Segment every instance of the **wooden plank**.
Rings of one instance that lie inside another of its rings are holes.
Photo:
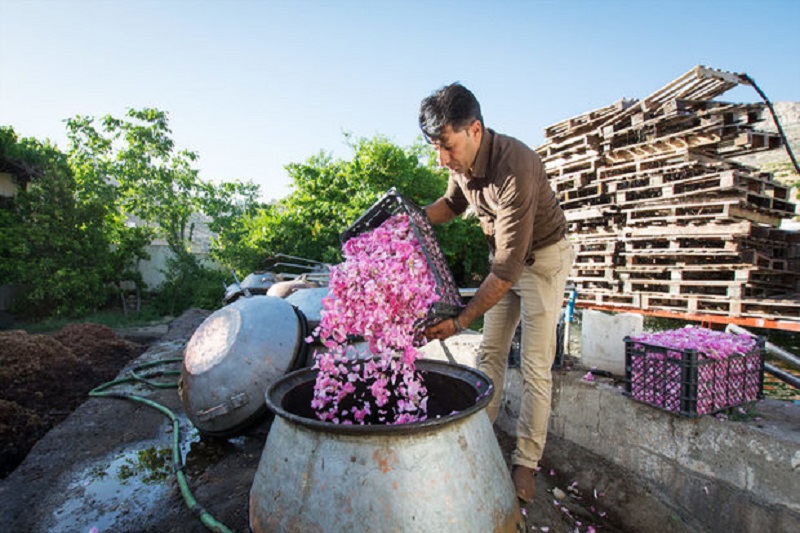
[[[673,200],[719,193],[733,194],[745,199],[750,203],[762,209],[786,212],[788,203],[785,199],[789,194],[789,188],[776,182],[737,171],[728,170],[684,177],[680,173],[660,174],[648,173],[634,180],[606,184],[607,192],[616,194],[616,204],[622,206],[634,203],[644,203],[668,200]]]
[[[657,110],[670,100],[679,98],[701,100],[710,100],[722,94],[740,83],[732,81],[738,78],[736,74],[702,66],[697,66],[682,75],[642,100],[639,104],[640,109],[632,106],[618,113],[612,115],[604,122],[598,125],[599,130],[609,126],[615,126],[620,124],[629,125],[631,116],[644,109]]]
[[[692,202],[672,204],[654,204],[650,206],[639,206],[620,210],[626,218],[626,225],[631,226],[656,224],[669,225],[691,222],[695,223],[707,221],[715,222],[749,220],[753,222],[775,226],[779,225],[783,217],[772,213],[763,213],[753,209],[740,199],[723,199],[704,202]]]
[[[717,324],[736,324],[740,326],[788,331],[800,332],[800,319],[795,315],[800,315],[800,311],[794,315],[770,314],[768,309],[766,313],[759,309],[754,309],[751,314],[747,314],[748,308],[743,316],[732,317],[726,315],[699,313],[696,310],[692,313],[677,310],[645,309],[638,304],[632,305],[614,302],[610,297],[607,303],[596,302],[592,299],[594,295],[591,294],[583,297],[579,295],[575,305],[580,308],[586,308],[614,312],[630,312],[644,315],[698,322],[702,324],[710,323]],[[800,306],[800,302],[795,302],[794,306]],[[784,309],[788,308],[791,312],[792,307],[784,306]]]

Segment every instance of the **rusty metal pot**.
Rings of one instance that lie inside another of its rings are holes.
[[[201,433],[221,436],[236,433],[262,418],[267,412],[264,396],[265,391],[288,371],[302,367],[306,360],[307,345],[303,340],[307,332],[304,317],[290,304],[279,298],[264,295],[241,298],[211,314],[195,332],[186,347],[179,386],[179,394],[186,414]]]
[[[266,404],[276,414],[250,492],[250,527],[254,533],[323,531],[328,533],[377,532],[440,532],[479,533],[524,531],[524,525],[510,476],[485,409],[491,395],[489,380],[485,375],[469,367],[434,361],[418,361],[429,392],[429,419],[423,422],[401,425],[339,425],[316,420],[310,406],[317,371],[305,369],[294,372],[277,381],[267,393]]]

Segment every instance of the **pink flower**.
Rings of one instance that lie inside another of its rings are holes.
[[[419,330],[431,307],[439,298],[436,289],[436,281],[406,214],[391,216],[380,227],[352,238],[343,245],[344,262],[331,268],[328,296],[324,298],[320,326],[315,330],[327,351],[315,354],[318,373],[313,406],[319,418],[324,414],[326,420],[365,423],[365,415],[377,415],[380,421],[403,423],[424,420],[427,407],[427,391],[415,366],[418,355],[416,347]],[[352,362],[364,356],[348,349],[347,343],[349,336],[362,336],[367,342],[370,351],[362,368]],[[357,406],[349,412],[339,409],[339,404],[347,399]],[[379,409],[373,413],[369,405]]]

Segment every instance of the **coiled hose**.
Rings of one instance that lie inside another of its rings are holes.
[[[180,371],[160,370],[145,376],[139,373],[161,365],[182,362],[181,358],[168,358],[138,365],[131,370],[127,376],[115,380],[99,386],[89,392],[89,396],[125,399],[143,404],[160,412],[170,419],[173,425],[172,465],[181,493],[187,506],[200,520],[206,528],[213,532],[226,533],[233,533],[230,529],[218,521],[201,505],[197,502],[188,486],[180,453],[179,445],[180,439],[180,424],[176,414],[166,407],[149,399],[137,395],[110,391],[108,389],[122,384],[135,383],[141,383],[154,388],[164,389],[178,387],[177,381],[173,382],[154,381],[152,378],[160,376],[180,375]]]

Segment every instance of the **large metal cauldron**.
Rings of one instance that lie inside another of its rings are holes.
[[[290,303],[299,309],[303,313],[307,320],[309,329],[312,330],[320,324],[323,308],[322,299],[329,295],[329,287],[323,287],[321,288],[308,288],[299,290],[286,297],[286,301]]]
[[[419,361],[429,393],[429,421],[394,426],[378,425],[363,426],[339,425],[318,421],[310,409],[316,370],[304,369],[287,375],[269,389],[266,400],[268,407],[276,413],[250,492],[250,526],[254,533],[279,532],[323,532],[327,533],[380,532],[484,533],[524,531],[524,524],[509,473],[485,409],[490,397],[488,377],[468,367],[433,361]]]
[[[180,382],[179,392],[186,415],[202,433],[221,436],[236,433],[262,418],[267,412],[264,396],[265,391],[288,371],[303,367],[306,360],[307,345],[303,340],[307,332],[304,317],[290,304],[280,298],[263,295],[239,299],[211,314],[195,332],[186,347]]]

